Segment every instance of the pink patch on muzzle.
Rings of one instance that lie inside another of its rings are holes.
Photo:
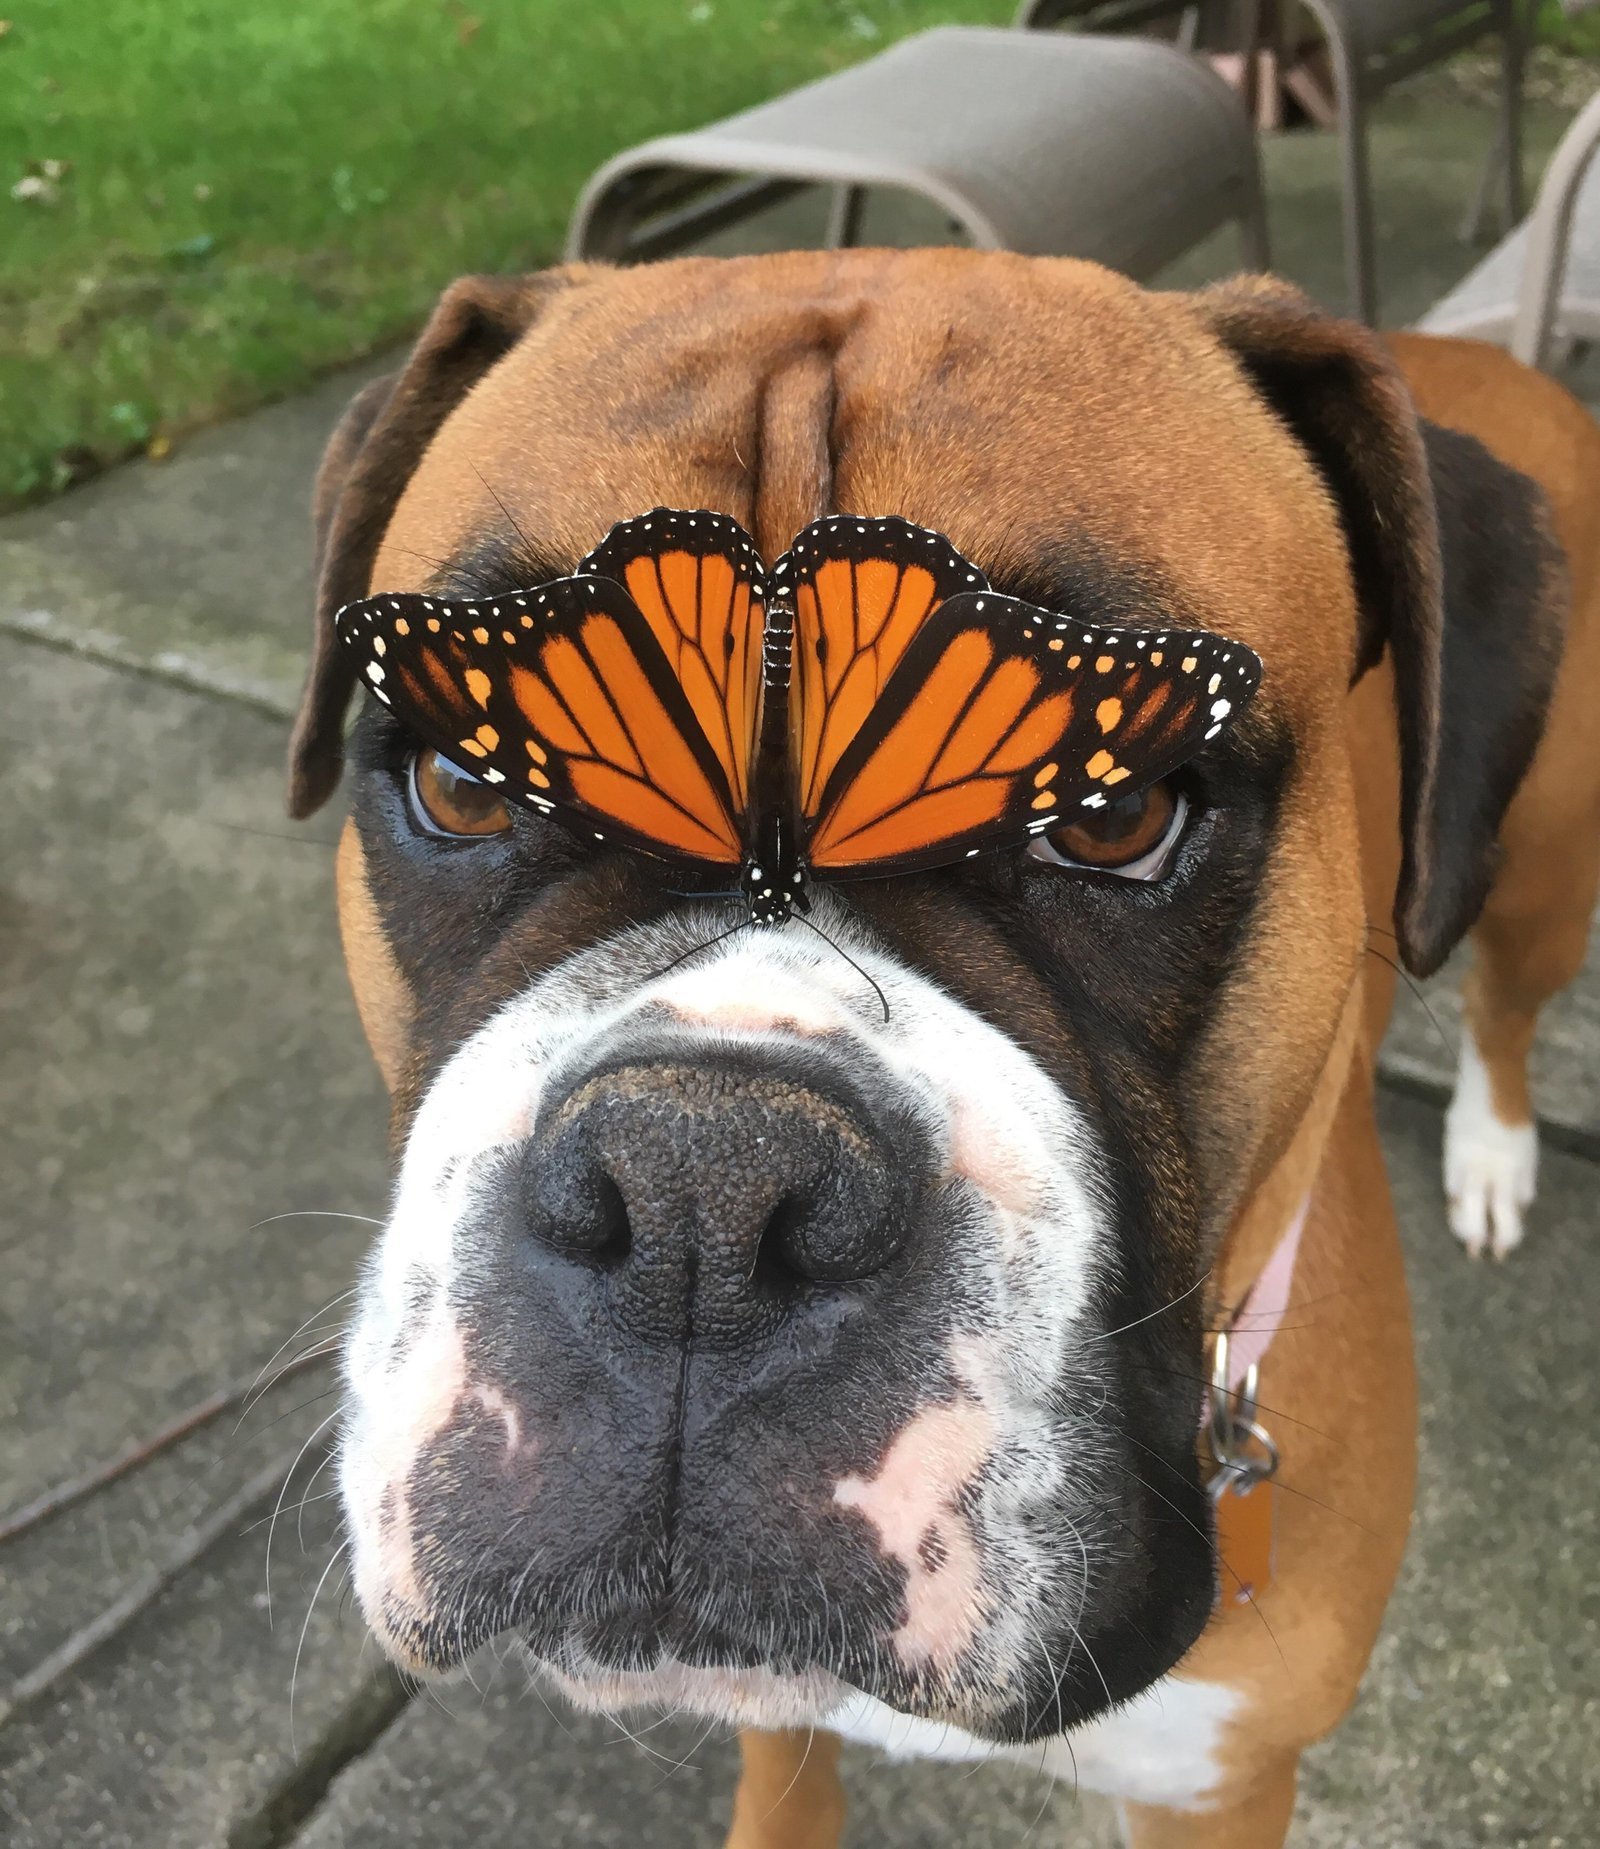
[[[428,1448],[465,1412],[495,1421],[504,1433],[507,1461],[520,1461],[533,1448],[523,1435],[520,1415],[500,1390],[469,1378],[465,1340],[447,1311],[440,1308],[398,1367],[387,1375],[352,1440],[353,1451],[345,1474],[348,1511],[356,1539],[354,1584],[364,1613],[386,1650],[409,1667],[418,1668],[404,1637],[428,1618],[427,1561],[420,1555],[412,1502],[412,1476]]]
[[[965,1394],[952,1402],[923,1409],[911,1419],[889,1447],[874,1477],[846,1476],[834,1487],[835,1504],[860,1512],[876,1529],[883,1552],[904,1566],[906,1617],[890,1639],[905,1668],[949,1673],[977,1635],[988,1612],[977,1539],[958,1499],[991,1454],[994,1427],[990,1412]]]

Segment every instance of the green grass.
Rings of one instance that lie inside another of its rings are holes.
[[[1559,0],[1541,0],[1536,23],[1536,34],[1539,41],[1569,55],[1600,59],[1600,10],[1592,9],[1570,16],[1563,12]]]
[[[326,368],[407,336],[446,281],[465,270],[529,268],[553,258],[581,181],[610,153],[656,133],[701,123],[866,55],[891,39],[943,20],[1001,21],[1012,0],[0,0],[14,14],[0,56],[0,503],[51,491],[102,463],[298,387]],[[14,200],[9,188],[32,172],[47,198]],[[57,181],[39,174],[45,161],[68,163]]]

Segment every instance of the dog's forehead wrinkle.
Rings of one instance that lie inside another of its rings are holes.
[[[763,380],[758,418],[758,445],[749,470],[754,537],[769,565],[785,552],[795,535],[834,505],[835,417],[838,395],[834,358],[841,330],[824,316],[801,347],[784,352]]]

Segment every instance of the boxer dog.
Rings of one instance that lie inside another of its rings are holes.
[[[337,891],[360,1017],[392,1095],[399,1176],[349,1336],[341,1479],[362,1608],[388,1652],[418,1675],[448,1670],[487,1639],[517,1638],[539,1677],[594,1710],[660,1704],[737,1724],[745,1759],[730,1841],[738,1849],[832,1849],[842,1824],[837,1737],[933,1756],[1012,1753],[1114,1796],[1134,1849],[1270,1849],[1289,1827],[1298,1757],[1351,1703],[1403,1551],[1413,1490],[1414,1386],[1405,1283],[1373,1115],[1374,1060],[1397,963],[1427,975],[1470,930],[1467,1029],[1445,1152],[1451,1225],[1472,1252],[1514,1247],[1535,1180],[1525,1061],[1539,1008],[1579,968],[1600,865],[1600,763],[1584,713],[1597,685],[1595,426],[1556,385],[1473,342],[1377,338],[1266,279],[1165,296],[1077,262],[951,251],[804,253],[458,282],[401,371],[359,394],[330,444],[315,496],[320,578],[313,662],[291,749],[291,811],[305,817],[351,772]],[[374,700],[343,744],[356,662],[335,644],[335,613],[372,592],[491,599],[564,576],[613,524],[661,504],[733,515],[769,564],[819,515],[900,516],[943,534],[1003,592],[1135,633],[1186,625],[1238,639],[1261,657],[1261,691],[1233,728],[1100,829],[935,873],[818,890],[809,928],[731,932],[738,908],[687,896],[642,856],[575,838],[438,757]]]

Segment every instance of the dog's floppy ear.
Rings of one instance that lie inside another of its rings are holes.
[[[1402,778],[1402,861],[1395,922],[1404,961],[1419,976],[1434,971],[1478,915],[1494,874],[1498,828],[1538,743],[1560,653],[1565,611],[1565,571],[1542,493],[1529,478],[1499,462],[1473,437],[1422,422],[1386,346],[1366,329],[1322,313],[1295,289],[1254,278],[1199,295],[1201,312],[1262,395],[1314,460],[1337,505],[1347,543],[1360,622],[1353,678],[1373,665],[1387,646],[1394,662]]]
[[[372,565],[396,504],[427,447],[452,409],[527,330],[545,300],[567,280],[557,274],[528,278],[466,277],[447,289],[401,371],[367,385],[352,402],[330,440],[317,476],[313,506],[316,583],[312,657],[290,742],[288,766],[288,809],[297,820],[313,813],[331,795],[340,775],[344,718],[354,686],[353,672],[335,638],[332,619],[343,604],[367,594]]]

